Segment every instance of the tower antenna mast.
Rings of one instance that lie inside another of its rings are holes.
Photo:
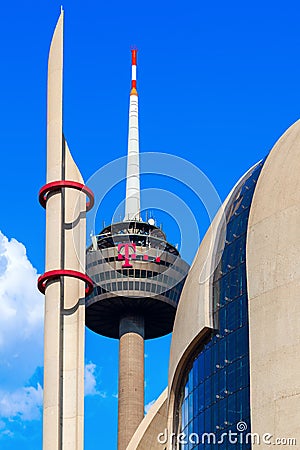
[[[137,49],[131,49],[132,57],[132,74],[130,98],[129,115],[128,149],[127,167],[126,188],[125,215],[124,220],[134,220],[141,221],[140,212],[140,176],[139,153],[139,139],[138,116],[138,95],[136,86],[137,72]]]

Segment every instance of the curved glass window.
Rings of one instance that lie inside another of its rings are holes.
[[[227,226],[225,247],[219,265],[215,271],[213,283],[213,307],[215,327],[215,331],[202,347],[193,361],[183,382],[178,409],[180,439],[175,442],[173,448],[184,450],[199,449],[228,449],[251,450],[251,443],[245,442],[247,432],[250,432],[249,361],[248,302],[246,279],[246,234],[250,207],[256,183],[262,167],[263,163],[259,163],[249,174],[237,192],[235,192],[227,209]],[[232,443],[228,436],[229,431],[238,434],[238,442]],[[248,430],[241,434],[239,422],[244,422]]]

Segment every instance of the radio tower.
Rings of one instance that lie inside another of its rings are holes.
[[[167,242],[165,233],[155,225],[154,218],[147,222],[142,220],[140,206],[139,134],[138,123],[138,96],[136,83],[137,49],[132,51],[132,76],[130,98],[127,173],[125,215],[123,222],[115,223],[105,228],[94,239],[94,245],[87,249],[87,272],[95,283],[94,292],[86,299],[86,325],[96,333],[119,340],[118,435],[118,450],[125,450],[131,438],[144,416],[144,340],[163,336],[171,332],[180,295],[189,266],[180,256],[178,250]]]

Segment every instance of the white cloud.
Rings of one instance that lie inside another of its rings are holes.
[[[6,425],[4,421],[7,420],[11,423],[19,420],[24,421],[40,420],[41,418],[43,399],[43,390],[40,384],[38,382],[36,387],[31,386],[19,388],[12,391],[6,391],[0,390],[0,416],[2,420],[0,420],[0,432]],[[96,365],[91,362],[85,365],[85,395],[98,395],[106,399],[106,394],[98,390],[97,386],[96,369]],[[2,435],[7,433],[2,430]]]
[[[85,369],[85,395],[95,395],[97,392],[96,386],[97,384],[95,374],[96,365],[90,362],[91,363],[86,364]]]
[[[36,285],[38,274],[28,259],[24,245],[14,239],[10,240],[0,232],[0,387],[0,437],[13,438],[16,426],[23,430],[25,421],[40,420],[41,418],[43,391],[41,385],[41,368],[43,357],[43,316],[44,304],[43,297],[38,291]],[[35,377],[35,381],[30,381],[30,377]],[[28,385],[28,380],[31,386],[23,387]]]
[[[147,414],[151,407],[155,402],[157,400],[153,400],[151,401],[147,404],[145,406],[145,414]]]
[[[6,429],[0,432],[1,436],[6,436],[10,438],[14,437],[14,433],[10,430],[8,429]]]
[[[12,392],[0,392],[0,415],[2,419],[10,419],[11,421],[16,419],[27,420],[38,420],[41,418],[41,414],[43,395],[43,390],[39,383],[36,388],[31,386],[18,389]]]
[[[25,421],[41,420],[43,399],[42,378],[43,352],[43,331],[44,299],[37,289],[37,272],[28,259],[24,245],[14,239],[9,240],[0,230],[0,418],[0,436],[12,437],[14,431],[11,427],[18,424],[23,427]],[[89,362],[85,367],[85,395],[98,395],[105,399],[106,393],[99,390],[97,384],[97,369],[95,363]]]
[[[44,306],[43,297],[36,288],[37,272],[28,259],[24,245],[14,239],[10,240],[0,232],[0,386],[5,387],[16,388],[26,382],[34,372],[37,366],[42,365],[43,347],[43,314]]]
[[[107,394],[103,391],[99,391],[97,387],[96,366],[94,363],[90,362],[89,363],[85,365],[85,394],[86,396],[91,395],[98,395],[102,397],[102,398],[106,398]]]

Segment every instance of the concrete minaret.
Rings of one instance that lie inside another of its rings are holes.
[[[64,14],[62,10],[51,43],[48,65],[47,162],[47,183],[40,191],[39,197],[41,205],[46,208],[46,272],[38,279],[38,288],[45,296],[44,341],[44,393],[43,416],[43,450],[83,450],[84,378],[84,343],[85,313],[84,298],[86,293],[85,282],[89,284],[89,292],[93,287],[92,281],[85,275],[85,248],[86,244],[85,213],[93,204],[86,204],[86,194],[92,196],[91,192],[84,186],[82,177],[72,158],[63,135],[63,29]]]
[[[139,157],[139,140],[138,117],[138,95],[136,87],[137,61],[137,51],[135,48],[132,52],[132,82],[130,95],[129,118],[128,150],[127,169],[126,195],[125,212],[125,216],[124,220],[140,220],[140,180]]]

